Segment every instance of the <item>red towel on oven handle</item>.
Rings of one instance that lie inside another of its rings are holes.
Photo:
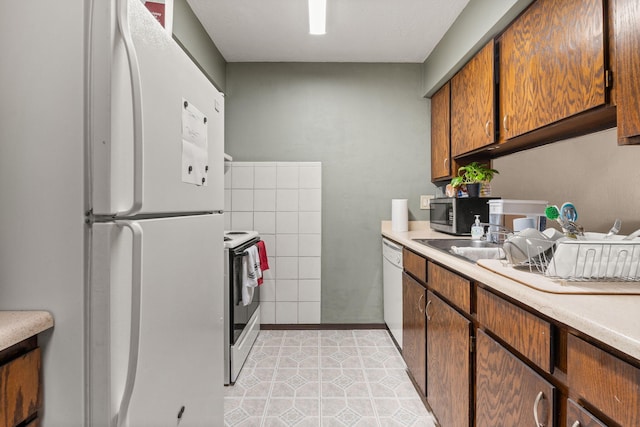
[[[268,259],[265,242],[261,240],[256,243],[257,247],[259,256],[260,266],[261,271],[264,271],[269,269]],[[258,279],[258,285],[260,285],[264,282],[262,277]]]

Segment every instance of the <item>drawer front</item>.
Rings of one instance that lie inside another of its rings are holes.
[[[509,351],[482,331],[478,329],[476,337],[477,341],[476,364],[476,427],[494,427],[498,426],[513,427],[543,426],[550,427],[555,426],[554,416],[557,412],[555,387],[539,375]]]
[[[429,262],[428,266],[429,288],[437,292],[466,313],[470,313],[471,299],[471,282],[468,280],[438,265]]]
[[[477,289],[477,318],[480,323],[495,334],[512,347],[545,371],[551,374],[553,365],[552,363],[551,346],[552,341],[551,324],[482,288]]]
[[[571,399],[568,399],[567,404],[567,416],[566,427],[606,427],[606,424],[603,423]]]
[[[640,369],[635,367],[600,349],[570,334],[567,343],[567,379],[570,395],[579,397],[600,410],[604,414],[621,425],[631,427],[640,425]]]
[[[403,249],[403,265],[404,269],[416,278],[426,284],[427,278],[427,270],[426,266],[427,262],[426,259],[419,255],[404,248]]]
[[[0,427],[13,427],[19,424],[32,415],[41,407],[40,392],[40,380],[41,364],[40,349],[37,348],[11,361],[4,365],[0,366],[0,408],[3,408],[0,418]]]

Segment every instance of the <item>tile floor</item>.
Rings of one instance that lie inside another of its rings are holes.
[[[367,427],[410,426],[431,427],[435,426],[432,416],[424,407],[405,370],[405,364],[386,330],[262,330],[235,385],[225,388],[225,426],[260,426],[339,427],[350,426]]]

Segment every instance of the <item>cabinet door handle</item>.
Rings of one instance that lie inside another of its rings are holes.
[[[576,420],[572,425],[572,427],[581,427],[581,425],[580,421]]]
[[[503,120],[503,127],[505,131],[508,131],[508,125],[507,127],[508,119],[508,115],[504,115]]]
[[[421,304],[422,299],[424,298],[424,294],[421,294],[418,303],[418,308],[421,313],[423,312]]]
[[[428,321],[432,320],[431,319],[431,317],[428,312],[428,308],[432,302],[431,300],[428,300],[426,305],[425,308],[425,315]]]
[[[544,398],[544,392],[540,391],[537,396],[534,402],[533,411],[534,418],[536,425],[536,427],[545,427],[545,423],[540,423],[538,413],[538,408],[540,403]]]
[[[445,157],[444,159],[444,163],[443,161],[445,168],[447,165],[447,163],[449,159]]]
[[[491,121],[492,120],[487,120],[486,124],[485,125],[485,132],[488,137],[491,137],[490,130],[489,132],[489,128]]]

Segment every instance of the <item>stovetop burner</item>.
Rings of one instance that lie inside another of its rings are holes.
[[[238,247],[251,240],[259,237],[258,232],[254,231],[224,231],[224,244],[225,248],[234,248]]]

